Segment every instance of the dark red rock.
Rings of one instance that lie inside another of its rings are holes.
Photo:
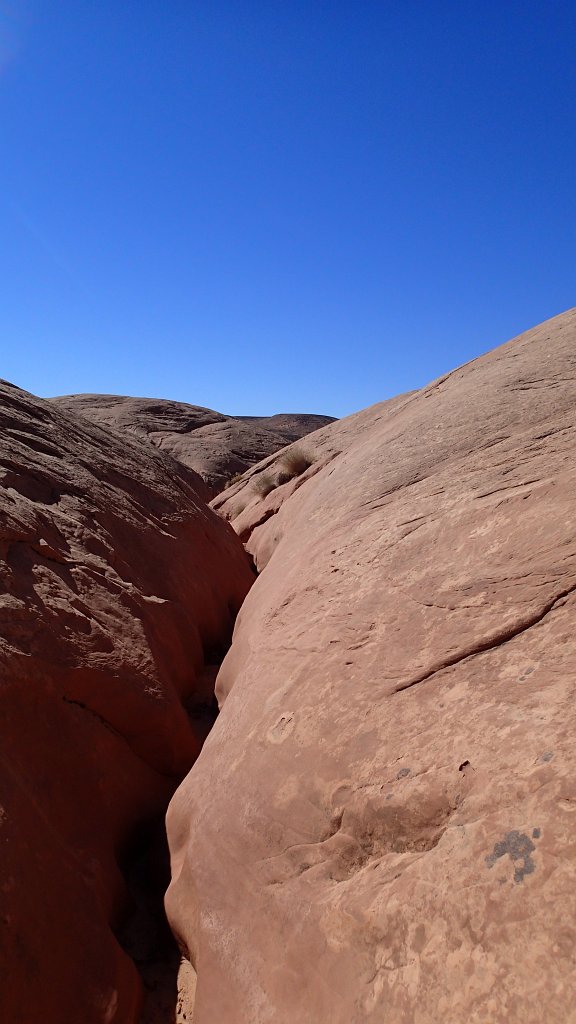
[[[122,870],[137,829],[161,814],[172,791],[196,758],[206,731],[201,706],[210,700],[215,668],[229,640],[234,619],[254,576],[235,534],[203,503],[204,485],[195,473],[152,448],[113,434],[5,383],[0,389],[0,758],[2,765],[0,828],[1,1017],[11,1024],[69,1024],[131,1024],[138,1020],[142,989],[136,969],[115,937],[128,902]]]

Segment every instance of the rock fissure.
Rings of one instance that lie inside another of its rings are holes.
[[[528,615],[519,622],[496,631],[484,640],[476,641],[469,646],[441,660],[427,671],[394,687],[394,693],[401,692],[428,680],[440,672],[504,645],[540,623],[552,612],[557,604],[576,591],[576,583],[557,594],[552,598],[538,611]]]

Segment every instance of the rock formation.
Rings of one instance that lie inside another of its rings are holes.
[[[537,1024],[576,1021],[575,783],[571,766],[576,697],[576,556],[575,509],[576,312],[572,310],[421,389],[326,427],[305,439],[308,467],[287,472],[286,453],[267,459],[213,503],[243,538],[261,573],[244,604],[216,686],[222,711],[195,766],[172,800],[168,818],[173,877],[166,904],[174,930],[199,970],[195,1024]]]
[[[332,417],[308,414],[281,414],[269,417],[232,417],[207,409],[174,401],[106,395],[85,395],[79,394],[49,399],[61,409],[81,415],[98,424],[124,433],[129,432],[167,452],[202,476],[213,495],[222,489],[232,477],[288,444],[333,421]]]
[[[131,909],[124,876],[143,837],[192,763],[211,724],[214,676],[229,641],[234,619],[254,576],[238,538],[204,503],[205,486],[195,473],[150,446],[144,460],[141,444],[106,431],[5,383],[0,386],[0,759],[3,767],[0,791],[0,1017],[8,1024],[134,1024],[139,1018],[141,987],[137,971],[118,941]]]
[[[262,445],[266,457],[206,507],[209,488],[187,464],[190,442],[205,438],[207,483],[218,479],[210,429],[226,437],[230,419],[192,407],[98,396],[42,401],[8,384],[0,385],[0,1015],[11,1024],[168,1024],[191,1019],[182,1003],[195,984],[192,971],[165,993],[150,944],[165,942],[153,897],[161,878],[163,847],[157,824],[180,781],[167,816],[173,878],[165,902],[174,933],[198,972],[195,1024],[573,1024],[576,1001],[575,787],[570,765],[574,734],[576,578],[575,500],[576,312],[571,310],[427,386],[323,427],[280,452]],[[155,989],[142,1012],[142,984],[135,963]],[[214,724],[214,686],[222,711]]]

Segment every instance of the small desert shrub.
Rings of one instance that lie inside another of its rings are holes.
[[[243,472],[238,472],[231,476],[228,480],[226,486],[227,488],[237,483],[241,480],[243,476]]]
[[[293,475],[289,471],[285,470],[281,470],[276,477],[276,481],[277,487],[293,479]]]
[[[275,480],[270,473],[264,472],[254,479],[254,488],[261,497],[266,497],[277,485]]]
[[[288,474],[287,479],[300,475],[311,466],[314,460],[310,454],[301,448],[296,447],[289,450],[280,458],[281,475]]]

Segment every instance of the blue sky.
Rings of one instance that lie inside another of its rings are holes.
[[[239,414],[310,411],[341,415],[415,387],[576,303],[576,80],[573,54],[576,14],[574,1],[307,0],[0,0],[0,375],[40,395],[87,391],[170,397]]]

